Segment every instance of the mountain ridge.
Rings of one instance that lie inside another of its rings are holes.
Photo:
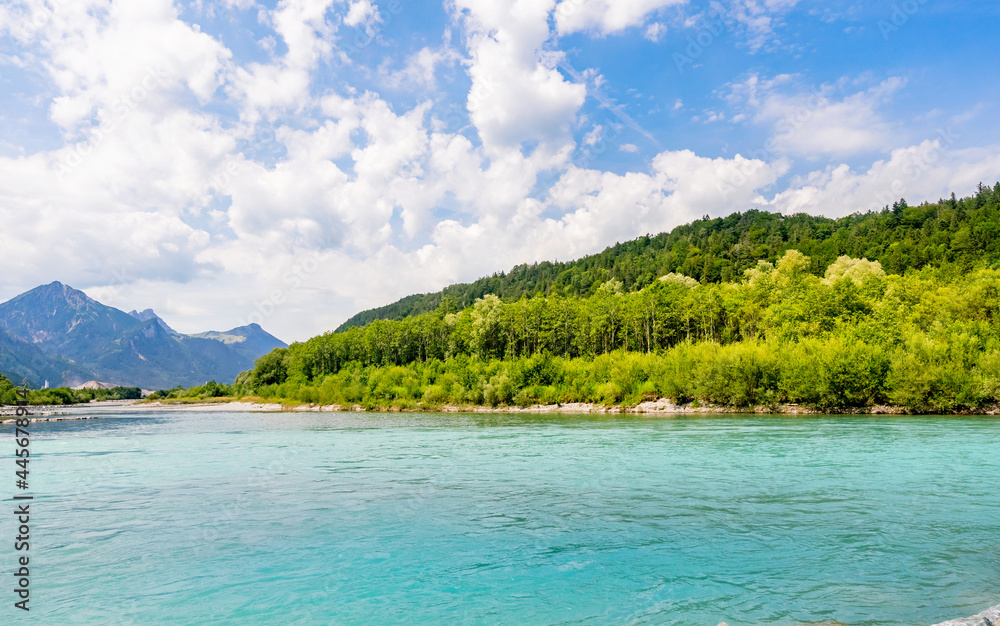
[[[172,328],[150,308],[148,308],[140,312],[133,310],[127,314],[141,321],[147,321],[154,318],[169,334],[178,335],[182,334]]]
[[[227,331],[185,335],[174,330],[151,309],[127,313],[106,305],[67,285],[54,281],[18,295],[0,305],[0,372],[15,380],[26,379],[36,387],[45,384],[73,386],[89,380],[99,380],[123,386],[134,386],[151,389],[200,384],[210,380],[229,383],[242,371],[252,366],[255,359],[275,348],[288,346],[256,325],[238,327]],[[215,336],[228,338],[228,343]]]

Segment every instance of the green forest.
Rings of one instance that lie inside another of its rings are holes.
[[[358,313],[339,327],[336,333],[380,319],[400,319],[436,310],[446,300],[446,308],[464,309],[486,294],[495,294],[507,301],[538,295],[592,296],[601,285],[611,279],[620,281],[625,291],[636,291],[650,285],[657,277],[676,272],[705,283],[737,281],[760,260],[775,262],[786,250],[795,249],[811,258],[811,271],[818,276],[841,255],[878,261],[886,272],[901,275],[910,269],[956,264],[962,267],[997,267],[1000,263],[1000,222],[996,214],[1000,183],[991,188],[980,185],[975,196],[959,200],[954,197],[936,203],[910,207],[903,199],[879,212],[855,214],[837,220],[803,214],[787,216],[753,210],[716,219],[706,218],[664,233],[614,245],[603,252],[570,262],[523,265],[468,284],[455,284],[433,294],[412,295],[386,306]]]
[[[793,403],[821,410],[865,409],[889,404],[913,412],[981,411],[1000,403],[1000,183],[991,188],[981,185],[974,196],[911,207],[903,200],[881,211],[834,220],[804,215],[784,216],[757,211],[700,221],[656,237],[644,237],[570,264],[543,263],[370,311],[336,331],[269,353],[235,380],[236,395],[295,402],[352,405],[369,408],[432,409],[443,406],[556,404],[578,402],[633,405],[650,399],[748,409]]]

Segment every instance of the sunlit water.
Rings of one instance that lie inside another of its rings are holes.
[[[116,412],[97,420],[39,423],[32,426],[31,623],[466,624],[781,624],[820,623],[920,625],[976,613],[1000,601],[1000,419],[979,417],[774,417],[770,416],[644,417],[582,416],[184,413]],[[13,502],[8,494],[0,519],[2,571],[13,572]],[[0,589],[0,623],[27,623],[26,614],[13,608],[12,575]],[[5,425],[2,458],[14,490],[12,425]]]

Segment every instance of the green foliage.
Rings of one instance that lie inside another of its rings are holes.
[[[893,209],[834,221],[804,216],[784,217],[758,212],[699,222],[656,238],[644,238],[569,265],[550,282],[532,279],[550,274],[518,271],[520,291],[477,292],[472,301],[450,287],[439,307],[398,320],[380,319],[270,352],[237,378],[233,393],[320,403],[405,408],[479,404],[495,406],[577,402],[631,405],[654,397],[743,408],[794,402],[822,409],[857,408],[892,402],[914,411],[978,411],[1000,400],[1000,245],[981,224],[1000,224],[1000,185],[981,189],[975,197],[913,208],[898,202]]]
[[[0,374],[0,406],[16,404],[17,398],[15,385],[4,375]]]
[[[72,389],[63,387],[45,389],[29,390],[28,401],[30,405],[68,405],[86,403],[93,401],[141,399],[142,395],[141,389],[137,387],[123,387],[119,386],[111,389]],[[7,401],[7,396],[3,394],[3,381],[0,381],[0,395],[4,398],[0,404],[13,404],[15,400]]]
[[[204,399],[235,396],[239,394],[239,381],[232,385],[221,384],[212,380],[202,385],[193,387],[186,389],[180,386],[170,389],[157,390],[147,397],[151,400],[174,399]]]
[[[826,269],[824,281],[829,284],[833,284],[840,280],[848,279],[857,285],[863,285],[871,279],[883,278],[886,274],[878,261],[871,262],[866,259],[853,259],[846,255],[840,257]]]
[[[409,296],[393,304],[358,313],[337,329],[337,333],[378,320],[399,320],[436,311],[455,313],[491,293],[508,303],[537,295],[587,298],[608,281],[616,281],[626,293],[641,290],[663,276],[677,273],[700,283],[734,282],[760,261],[775,263],[787,250],[796,250],[809,257],[808,272],[818,277],[845,255],[863,264],[878,262],[882,270],[900,275],[929,266],[950,266],[963,271],[1000,266],[1000,182],[993,187],[981,185],[976,194],[965,199],[951,199],[910,207],[902,200],[877,212],[850,215],[836,220],[802,214],[787,216],[754,210],[714,219],[703,219],[655,236],[649,235],[607,248],[603,252],[574,261],[521,265],[468,284],[455,284],[435,293]],[[848,274],[853,281],[856,274],[849,268],[834,270],[836,278]],[[861,275],[872,268],[859,267]]]
[[[173,397],[188,398],[197,398],[201,399],[231,396],[235,394],[235,389],[234,385],[220,384],[213,380],[211,380],[204,385],[193,387],[178,394]]]
[[[257,387],[263,385],[279,384],[284,382],[287,378],[288,366],[288,356],[286,348],[276,348],[269,353],[258,358],[255,362],[255,366],[251,373],[251,378],[248,382],[251,387]]]
[[[73,390],[66,388],[49,388],[51,389],[31,390],[28,395],[29,404],[34,405],[69,405],[84,402],[89,402],[89,399],[85,399],[88,394],[77,394]]]

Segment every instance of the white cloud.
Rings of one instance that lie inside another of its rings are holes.
[[[659,22],[655,22],[648,25],[644,32],[644,36],[646,39],[655,43],[661,40],[668,30],[665,25]]]
[[[343,21],[346,25],[356,27],[362,24],[368,24],[377,19],[378,15],[377,8],[368,0],[354,0],[350,5],[349,9]]]
[[[665,7],[684,4],[687,0],[562,0],[555,11],[557,31],[561,35],[584,31],[591,31],[604,35],[620,32],[630,27],[642,25],[649,14]],[[653,29],[654,33],[663,34],[657,29]],[[647,38],[651,31],[647,30]]]
[[[287,109],[298,110],[311,101],[310,95],[311,73],[321,60],[330,58],[333,52],[336,26],[326,19],[328,12],[336,0],[282,0],[274,10],[262,14],[273,26],[275,33],[281,37],[287,48],[285,55],[271,63],[250,63],[245,67],[236,68],[228,88],[230,96],[243,102],[243,118],[253,123],[264,115]]]
[[[757,122],[770,126],[773,134],[769,149],[779,153],[801,155],[814,158],[823,155],[846,156],[862,153],[887,150],[893,145],[895,137],[892,125],[883,117],[881,110],[906,83],[903,78],[892,77],[864,91],[838,96],[847,87],[847,80],[842,80],[836,85],[825,85],[811,91],[793,90],[795,79],[788,75],[781,75],[769,80],[753,75],[743,82],[732,85],[728,100],[735,108],[742,109]]]
[[[454,51],[447,48],[435,50],[428,47],[424,47],[407,58],[403,68],[386,74],[385,81],[391,88],[434,88],[436,84],[436,75],[439,65],[455,64],[461,57]]]
[[[619,148],[620,151],[630,153],[638,153],[639,149],[636,145],[628,143],[622,144]]]
[[[594,128],[584,136],[582,142],[584,146],[594,146],[601,140],[604,127],[599,124],[594,126]]]
[[[38,32],[40,46],[47,58],[44,66],[58,92],[49,108],[52,120],[71,136],[81,125],[89,125],[93,116],[105,119],[112,117],[119,108],[131,108],[135,101],[150,99],[142,106],[155,108],[163,102],[165,93],[173,93],[182,88],[192,93],[202,102],[209,100],[220,85],[231,53],[216,40],[178,19],[176,8],[167,0],[152,0],[142,3],[115,3],[100,12],[86,2],[61,4]]]
[[[978,182],[996,180],[1000,174],[1000,146],[961,150],[950,149],[947,144],[951,139],[945,132],[938,138],[925,140],[916,145],[893,150],[889,158],[877,161],[865,171],[857,172],[845,164],[825,168],[793,180],[787,190],[777,194],[769,204],[774,209],[786,213],[806,212],[834,217],[871,210],[878,210],[901,198],[906,198],[909,202],[932,201],[954,192],[961,194],[972,193]]]
[[[456,0],[456,8],[464,12],[471,63],[469,72],[473,84],[467,103],[470,115],[487,150],[492,151],[514,148],[527,141],[537,141],[564,144],[570,140],[570,131],[576,115],[586,96],[586,86],[567,82],[554,66],[559,56],[543,53],[543,45],[549,38],[548,16],[554,5],[554,0],[525,0],[517,3],[507,2],[480,3],[469,0]]]
[[[756,52],[775,37],[774,29],[781,21],[782,15],[797,5],[799,0],[730,0],[728,7],[714,3],[716,13],[722,15],[725,19],[732,20],[743,25],[746,29],[748,38],[747,42],[752,52]]]

